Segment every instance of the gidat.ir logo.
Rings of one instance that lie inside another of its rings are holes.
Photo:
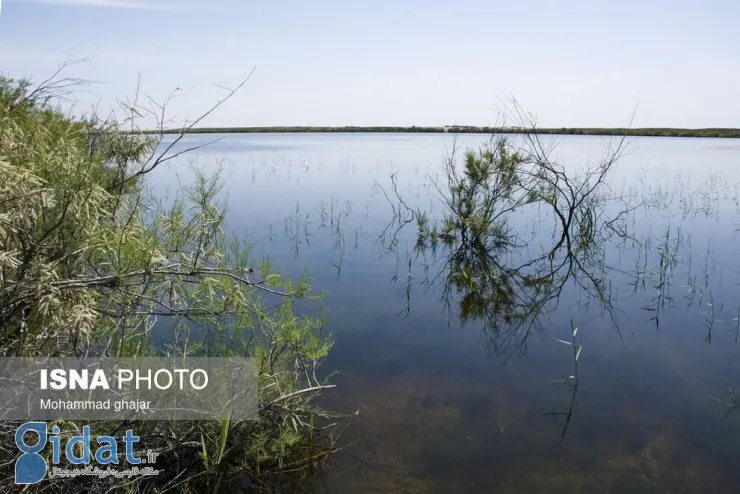
[[[62,443],[59,426],[53,426],[49,435],[47,422],[27,422],[19,427],[15,436],[16,445],[21,453],[15,464],[15,483],[23,485],[39,483],[47,474],[48,470],[47,460],[39,454],[50,442],[52,450],[51,460],[52,466],[60,465],[63,456],[66,463],[77,466],[89,465],[92,460],[101,465],[118,465],[120,461],[118,457],[118,444],[115,438],[111,436],[98,436],[95,440],[97,447],[93,455],[91,448],[90,426],[86,425],[82,429],[82,434],[70,437],[65,446]],[[125,447],[125,457],[127,464],[138,465],[142,463],[142,459],[133,455],[133,446],[141,439],[129,429],[125,433],[122,439]],[[147,452],[148,459],[146,462],[153,463],[156,457],[153,453]],[[33,437],[26,437],[27,433],[35,433],[38,439],[34,442]]]

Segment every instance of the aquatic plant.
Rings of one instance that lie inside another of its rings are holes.
[[[623,219],[640,205],[632,197],[615,194],[606,183],[608,175],[627,148],[623,137],[588,169],[573,174],[553,157],[554,147],[546,145],[537,134],[536,122],[513,101],[511,111],[520,128],[527,129],[516,142],[508,135],[494,134],[480,149],[467,149],[460,158],[456,139],[443,167],[441,180],[430,177],[443,208],[442,217],[433,222],[429,213],[409,207],[399,192],[396,174],[392,174],[390,193],[377,184],[391,205],[394,219],[380,236],[381,245],[390,250],[396,249],[398,232],[415,220],[417,228],[416,252],[438,252],[437,261],[440,269],[431,285],[441,286],[443,301],[452,314],[453,301],[457,301],[457,315],[462,322],[482,321],[484,334],[495,352],[524,347],[543,314],[554,308],[567,281],[573,281],[615,319],[607,276],[609,268],[604,258],[604,243],[613,237],[622,241],[630,237]],[[538,231],[552,231],[551,239],[535,234],[538,246],[511,225],[513,217],[520,218],[528,214],[544,215],[549,224],[536,226]]]

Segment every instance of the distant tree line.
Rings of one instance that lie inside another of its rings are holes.
[[[530,130],[514,127],[448,126],[442,127],[419,127],[415,126],[407,127],[381,126],[368,127],[352,126],[336,127],[302,126],[278,126],[276,127],[204,127],[187,129],[186,133],[462,133],[487,134],[500,133],[517,134],[530,133]],[[563,128],[537,128],[537,134],[572,135],[624,136],[696,137],[711,138],[740,138],[740,129],[732,128],[708,128],[698,129],[662,128]],[[178,128],[163,131],[170,134],[180,134],[184,131]],[[151,133],[162,133],[159,129]]]

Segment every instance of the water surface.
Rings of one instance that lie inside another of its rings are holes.
[[[608,274],[615,313],[607,313],[570,282],[530,334],[507,345],[484,331],[476,320],[461,324],[455,301],[446,308],[438,286],[430,282],[439,264],[414,252],[416,225],[400,229],[394,249],[381,239],[394,210],[375,182],[390,190],[390,173],[397,173],[400,194],[411,207],[420,207],[436,218],[443,212],[432,183],[453,143],[449,134],[230,134],[189,158],[207,170],[221,163],[229,197],[228,227],[256,242],[255,255],[270,258],[275,266],[296,276],[307,267],[315,290],[327,291],[328,325],[336,343],[322,369],[335,372],[336,389],[326,394],[322,405],[339,412],[360,412],[339,439],[344,448],[312,488],[326,492],[740,492],[740,413],[725,415],[733,401],[729,390],[740,389],[740,297],[737,231],[740,226],[740,140],[717,139],[635,138],[609,180],[613,189],[646,202],[630,216],[629,229],[639,241],[622,241],[604,248],[612,270]],[[561,136],[555,154],[574,173],[605,152],[609,137]],[[185,159],[156,171],[151,182],[156,194],[167,198],[192,175]],[[549,235],[547,217],[528,211],[511,219],[515,226],[535,239]],[[561,382],[574,373],[573,348],[556,340],[572,341],[572,326],[578,327],[576,344],[584,347],[578,359],[578,389]],[[457,144],[476,147],[487,137],[467,134]],[[191,135],[182,142],[188,146],[215,138],[211,135]]]

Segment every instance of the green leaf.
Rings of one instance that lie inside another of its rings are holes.
[[[575,358],[576,361],[578,361],[580,355],[583,347],[583,345],[580,345],[577,351]]]
[[[201,443],[202,451],[198,453],[200,457],[203,461],[207,469],[208,467],[208,456],[205,441],[205,439],[202,432],[201,433]]]
[[[221,427],[218,454],[216,461],[217,464],[220,464],[223,458],[228,436],[229,429],[230,423],[231,410],[229,408],[228,412],[227,417],[221,421]]]

